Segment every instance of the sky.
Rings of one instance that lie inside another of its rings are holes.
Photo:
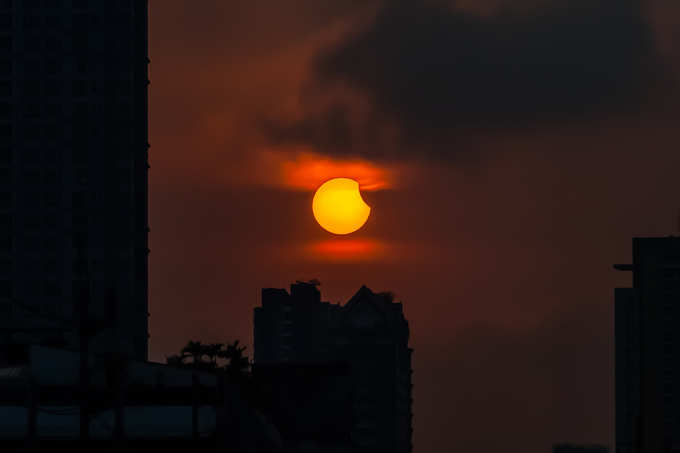
[[[680,6],[675,0],[248,0],[150,0],[150,358],[161,362],[190,339],[246,342],[252,355],[252,317],[263,287],[287,287],[296,280],[320,279],[323,300],[345,303],[363,283],[376,291],[391,291],[403,302],[414,350],[414,442],[416,452],[546,452],[557,442],[611,444],[613,431],[612,396],[613,287],[630,285],[630,275],[612,270],[612,263],[631,262],[631,237],[680,234],[680,158],[677,129],[680,50],[677,22]],[[311,203],[315,187],[334,175],[356,178],[372,211],[366,226],[343,241],[321,229],[312,216]]]

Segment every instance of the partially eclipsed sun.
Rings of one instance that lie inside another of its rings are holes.
[[[343,235],[351,233],[361,228],[368,219],[371,208],[362,200],[358,182],[348,178],[335,178],[327,181],[318,188],[314,196],[312,204],[313,213],[315,218],[322,228],[334,234]]]

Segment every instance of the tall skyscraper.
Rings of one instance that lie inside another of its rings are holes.
[[[148,79],[147,0],[0,0],[0,342],[64,342],[68,345],[77,346],[77,300],[89,299],[89,315],[100,328],[91,341],[91,349],[116,351],[138,359],[146,359],[148,339],[147,266],[148,245],[147,188],[148,159],[147,94]]]
[[[404,318],[402,303],[394,303],[389,293],[374,293],[364,286],[343,306],[321,301],[320,293],[314,283],[297,282],[291,286],[290,293],[282,289],[262,289],[262,306],[255,308],[254,318],[255,330],[255,364],[287,363],[292,364],[339,362],[349,364],[353,414],[351,439],[356,451],[379,451],[405,453],[412,451],[412,380],[411,355],[413,351],[408,345],[409,337],[408,321]]]
[[[615,294],[615,351],[616,453],[660,453],[680,451],[680,237],[664,237],[660,238],[633,238],[633,264],[614,265],[615,269],[633,272],[633,288],[617,288]]]

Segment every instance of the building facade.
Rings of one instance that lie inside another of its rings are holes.
[[[680,237],[664,237],[660,238],[633,238],[633,264],[614,265],[617,270],[632,271],[633,288],[617,288],[615,294],[615,353],[616,453],[653,453],[680,452]]]
[[[352,401],[352,418],[351,441],[355,451],[378,452],[412,452],[412,378],[411,357],[413,350],[408,346],[409,336],[408,321],[404,318],[402,304],[394,302],[389,293],[375,293],[364,286],[343,306],[321,301],[320,293],[315,284],[299,282],[292,285],[290,293],[281,289],[263,289],[262,294],[262,306],[255,308],[255,364],[339,362],[349,364]]]
[[[147,267],[148,244],[147,191],[148,156],[147,97],[148,85],[147,0],[0,0],[0,342],[51,342],[75,346],[79,300],[88,299],[89,317],[102,326],[91,342],[93,350],[113,350],[138,359],[146,359],[148,338]]]

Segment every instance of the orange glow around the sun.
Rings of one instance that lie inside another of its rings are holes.
[[[374,259],[384,254],[386,250],[385,244],[379,241],[372,239],[358,239],[341,238],[320,241],[310,243],[307,249],[309,257],[319,259],[325,261],[361,261]]]
[[[371,191],[389,188],[392,184],[391,172],[374,164],[364,160],[356,158],[347,160],[330,158],[309,152],[301,152],[281,163],[283,182],[286,187],[303,190],[316,190],[323,182],[336,177],[342,177],[357,180],[362,191]]]

